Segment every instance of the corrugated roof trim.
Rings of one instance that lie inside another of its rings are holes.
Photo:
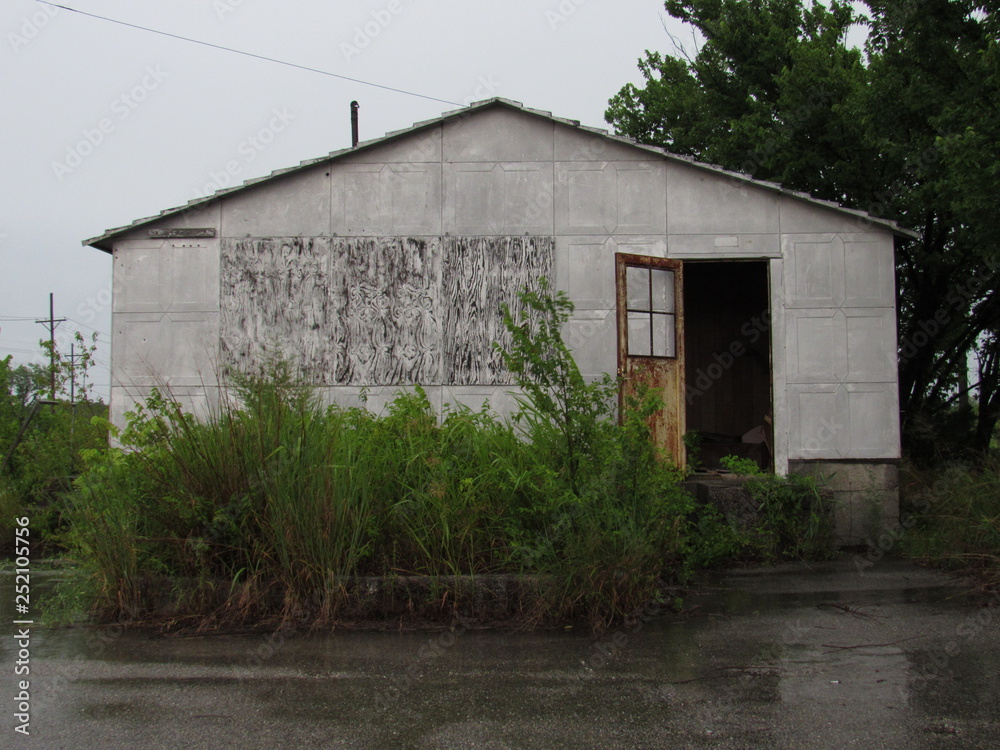
[[[520,102],[500,97],[470,103],[468,106],[446,112],[438,117],[417,122],[407,128],[391,131],[379,138],[360,142],[356,148],[339,149],[317,158],[301,161],[298,165],[273,171],[267,175],[247,180],[241,184],[218,190],[211,195],[192,199],[182,206],[165,209],[153,216],[138,219],[126,225],[107,230],[103,234],[83,241],[83,245],[109,250],[107,242],[115,236],[167,217],[184,212],[198,205],[206,205],[230,194],[285,175],[365,149],[374,147],[392,139],[398,138],[458,117],[464,117],[479,109],[499,105],[504,105],[552,121],[676,161],[681,161],[706,170],[818,205],[863,218],[871,223],[883,226],[898,234],[915,239],[919,237],[918,233],[900,226],[894,221],[875,217],[863,211],[846,207],[839,203],[814,197],[807,193],[786,188],[775,182],[755,179],[746,174],[731,171],[716,165],[699,161],[690,156],[672,153],[661,147],[641,143],[628,137],[610,133],[605,129],[581,125],[579,121],[553,116],[552,112],[526,107]]]

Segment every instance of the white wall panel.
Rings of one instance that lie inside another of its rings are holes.
[[[319,165],[313,168],[275,179],[226,196],[223,202],[221,235],[226,237],[259,236],[310,236],[328,234],[331,230],[329,166]]]
[[[677,234],[686,235],[697,234],[720,235],[749,234],[777,234],[779,230],[777,194],[750,184],[743,180],[692,166],[667,161],[667,232],[671,235]]]

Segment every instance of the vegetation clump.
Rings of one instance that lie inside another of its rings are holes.
[[[399,392],[381,416],[361,407],[321,406],[314,391],[295,382],[280,360],[264,376],[234,376],[211,420],[196,420],[158,390],[129,414],[126,429],[113,432],[119,447],[86,451],[87,468],[68,499],[69,530],[63,540],[80,566],[76,582],[64,589],[68,600],[88,602],[98,618],[136,621],[151,618],[179,623],[255,623],[275,619],[324,625],[347,619],[413,615],[519,619],[531,623],[584,619],[599,627],[631,616],[645,605],[671,596],[668,588],[687,581],[697,568],[758,551],[715,510],[698,504],[680,485],[684,475],[650,439],[648,420],[662,405],[655,393],[641,392],[625,400],[621,415],[616,414],[618,385],[610,376],[587,383],[559,334],[573,309],[564,293],[551,294],[543,281],[539,290],[523,292],[524,316],[505,320],[512,342],[502,355],[517,384],[519,409],[510,423],[487,411],[448,406],[439,415],[420,386]],[[510,583],[506,597],[488,595],[467,581],[485,576]],[[775,530],[772,550],[789,541],[784,528]],[[780,506],[789,498],[771,494],[766,501]]]

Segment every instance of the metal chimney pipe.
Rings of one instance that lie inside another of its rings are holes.
[[[352,101],[350,105],[351,109],[352,148],[358,147],[359,139],[358,110],[360,106],[357,101]]]

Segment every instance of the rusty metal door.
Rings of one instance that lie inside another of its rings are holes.
[[[684,393],[685,379],[683,323],[683,269],[681,261],[619,253],[616,258],[618,373],[621,379],[620,406],[639,384],[645,384],[660,394],[665,407],[651,419],[651,427],[654,439],[674,460],[678,466],[684,466],[686,458],[683,436],[686,430]]]

